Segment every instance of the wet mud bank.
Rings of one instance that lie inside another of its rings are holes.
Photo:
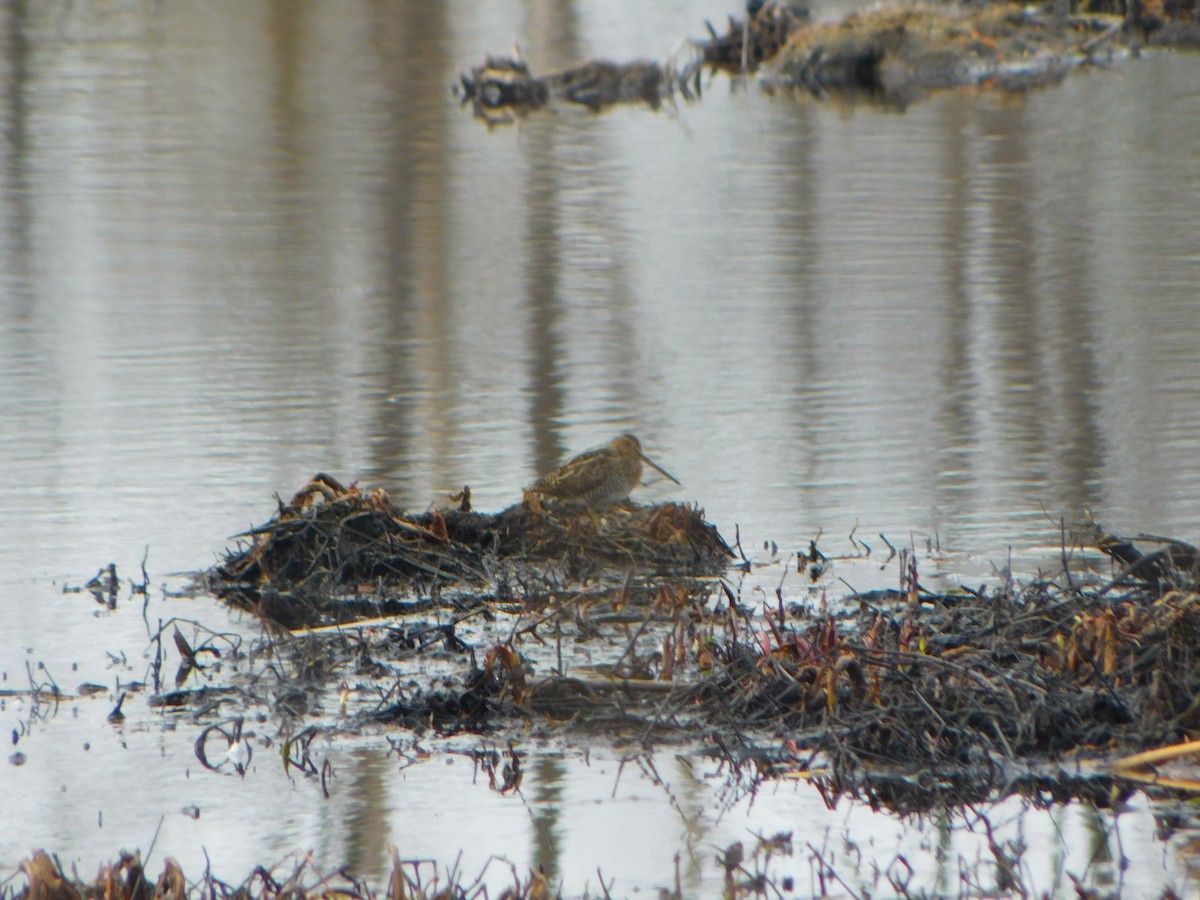
[[[796,90],[813,97],[902,108],[936,91],[957,88],[1020,92],[1059,82],[1074,69],[1087,65],[1106,65],[1150,47],[1200,48],[1200,21],[1195,3],[1062,2],[1040,5],[997,4],[953,5],[885,3],[833,21],[818,21],[800,4],[752,2],[746,15],[731,17],[723,33],[707,22],[707,37],[688,41],[687,49],[665,62],[592,60],[562,71],[536,74],[522,58],[492,56],[462,75],[456,91],[489,124],[506,123],[537,110],[580,106],[596,111],[617,104],[643,104],[655,109],[678,98],[687,101],[699,99],[707,72],[754,77],[766,91]]]

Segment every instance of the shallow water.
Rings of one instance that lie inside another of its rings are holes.
[[[1200,57],[1155,53],[1019,98],[949,92],[900,114],[763,94],[755,85],[715,78],[701,103],[666,110],[546,115],[490,131],[449,95],[458,73],[517,41],[536,71],[594,56],[663,58],[732,8],[722,3],[595,3],[351,4],[286,9],[268,4],[39,4],[0,17],[0,287],[0,688],[24,687],[26,664],[44,663],[61,685],[145,678],[147,629],[136,600],[111,613],[62,590],[113,560],[127,577],[146,559],[151,583],[211,564],[235,533],[259,521],[317,470],[382,486],[412,508],[469,483],[478,508],[499,509],[563,456],[630,429],[685,488],[654,481],[641,496],[695,499],[726,534],[797,549],[820,532],[826,552],[844,551],[848,532],[952,550],[959,570],[986,572],[1013,557],[1025,571],[1056,551],[1060,521],[1090,509],[1108,528],[1196,538],[1200,509],[1200,323],[1194,313],[1200,280]],[[500,851],[522,867],[537,855],[536,815],[561,821],[559,870],[576,889],[628,861],[624,885],[669,885],[684,818],[648,790],[629,824],[607,803],[613,771],[549,756],[533,768],[523,801],[470,786],[466,764],[435,761],[404,770],[372,748],[331,748],[343,773],[329,803],[307,782],[284,782],[269,748],[244,781],[199,771],[189,745],[140,708],[122,733],[106,724],[111,698],[78,701],[20,737],[27,764],[0,768],[0,785],[25,827],[0,835],[0,867],[43,845],[88,870],[123,846],[147,846],[163,817],[157,849],[200,867],[199,845],[229,878],[298,849],[378,872],[384,840],[355,837],[379,816],[394,843],[448,863],[466,846],[475,864]],[[703,853],[777,820],[799,830],[818,798],[800,786],[703,830]],[[209,601],[155,600],[146,620],[185,615],[215,627],[227,617]],[[1154,843],[1145,805],[1129,816],[1125,841]],[[28,709],[9,697],[0,713],[4,734],[28,721]],[[606,833],[634,833],[642,855],[603,850]],[[864,829],[890,850],[889,824],[854,807]],[[1183,864],[1148,848],[1164,879],[1180,883]],[[155,793],[129,807],[129,792],[151,782]]]

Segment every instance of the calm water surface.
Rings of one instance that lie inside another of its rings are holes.
[[[764,95],[755,85],[714,80],[700,105],[547,115],[490,131],[449,95],[457,74],[516,41],[536,71],[594,56],[664,58],[734,8],[721,2],[579,3],[35,4],[0,14],[0,612],[0,686],[24,687],[27,663],[44,662],[63,686],[145,677],[146,626],[137,607],[104,613],[62,590],[112,561],[130,575],[145,555],[152,582],[209,565],[230,541],[318,470],[387,487],[399,502],[417,509],[468,483],[479,508],[499,509],[563,456],[631,429],[685,487],[651,483],[643,498],[692,498],[726,534],[798,548],[818,533],[835,553],[849,532],[940,544],[985,567],[1010,553],[1031,569],[1057,545],[1059,520],[1089,509],[1110,528],[1200,538],[1200,236],[1200,58],[1154,54],[1020,98],[948,93],[900,114]],[[814,844],[851,826],[895,855],[895,834],[932,846],[946,829],[905,827],[851,806],[828,812],[811,789],[789,787],[724,813],[712,779],[693,778],[688,816],[644,772],[616,781],[617,760],[546,757],[530,775],[525,800],[489,794],[463,759],[398,769],[380,750],[330,747],[344,774],[332,801],[263,760],[243,782],[202,773],[191,758],[191,731],[105,725],[112,698],[78,702],[22,739],[27,765],[0,768],[0,785],[23,828],[0,831],[0,867],[43,845],[89,869],[123,845],[147,847],[163,816],[158,849],[202,871],[202,845],[227,878],[300,848],[371,873],[386,866],[385,843],[449,863],[463,849],[469,873],[496,852],[524,867],[548,857],[573,891],[595,882],[596,862],[626,890],[671,884],[674,848],[689,834],[698,856],[757,831],[790,828]],[[1182,864],[1156,844],[1145,803],[1122,819],[1123,840],[1148,862],[1137,877],[1182,881]],[[1053,828],[1064,868],[1085,872],[1095,829],[1073,808]],[[155,602],[147,618],[186,615],[223,628],[227,615],[208,601]],[[1000,812],[1014,828],[1042,829],[1045,821],[1011,805]],[[0,712],[4,734],[27,717],[11,698]],[[950,828],[956,853],[980,853],[970,836]]]

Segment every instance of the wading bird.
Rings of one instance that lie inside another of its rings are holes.
[[[640,483],[644,462],[676,484],[680,482],[644,455],[638,437],[627,433],[614,438],[609,444],[583,452],[528,486],[527,492],[552,501],[581,503],[591,508],[602,508],[625,500],[632,489]]]

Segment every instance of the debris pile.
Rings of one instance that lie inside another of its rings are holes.
[[[397,898],[488,897],[482,872],[473,885],[454,869],[445,869],[426,859],[402,859],[395,847],[389,847],[391,868],[383,885],[372,885],[343,869],[324,873],[314,865],[310,853],[287,865],[268,867],[260,865],[239,885],[220,880],[207,867],[197,880],[190,880],[174,857],[167,857],[156,880],[145,870],[139,853],[120,852],[117,862],[104,864],[91,882],[66,869],[58,859],[39,849],[18,865],[27,883],[15,890],[10,880],[0,888],[0,896],[17,900],[81,900],[94,897],[109,900],[181,900],[223,897],[268,900],[339,896],[359,900],[386,900]],[[551,886],[546,874],[535,870],[523,879],[511,865],[502,878],[507,884],[503,897],[550,897]]]
[[[654,61],[643,61],[621,64],[603,60],[593,60],[572,68],[539,76],[533,75],[524,61],[518,58],[488,56],[483,64],[460,76],[462,103],[471,103],[477,116],[495,124],[511,122],[514,118],[544,107],[552,101],[564,102],[584,107],[594,112],[615,104],[644,104],[656,110],[671,90],[666,71]]]
[[[1058,16],[1033,8],[1007,3],[967,9],[914,3],[873,7],[852,14],[839,22],[815,23],[794,33],[773,64],[771,81],[778,86],[803,88],[819,98],[835,92],[845,96],[860,96],[892,106],[903,106],[935,90],[968,86],[1019,92],[1059,81],[1079,64],[1107,61],[1125,24],[1122,18],[1098,14]]]
[[[628,504],[603,513],[522,502],[494,515],[470,510],[468,488],[459,508],[410,514],[394,506],[385,491],[344,485],[330,475],[317,474],[266,523],[239,536],[250,542],[229,552],[224,562],[208,574],[208,583],[220,597],[287,629],[413,612],[408,594],[440,595],[444,590],[471,591],[486,596],[503,595],[511,581],[554,583],[547,578],[577,580],[635,571],[643,575],[701,576],[723,573],[731,557],[729,547],[697,507],[677,502],[648,507]]]
[[[381,698],[359,721],[429,727],[445,734],[493,730],[517,723],[546,730],[596,728],[638,739],[712,739],[730,756],[759,754],[764,743],[783,739],[796,760],[821,760],[844,782],[887,767],[967,771],[975,782],[989,783],[1014,762],[1137,750],[1181,739],[1200,729],[1200,599],[1196,549],[1160,538],[1149,553],[1092,525],[1081,537],[1122,566],[1114,578],[1073,570],[1066,546],[1062,572],[1020,586],[1010,579],[988,588],[931,594],[920,587],[916,554],[901,550],[897,590],[788,601],[782,590],[748,605],[730,583],[728,546],[695,508],[680,504],[565,513],[525,502],[492,516],[461,509],[405,515],[380,492],[348,487],[320,474],[209,576],[221,595],[279,625],[295,628],[381,616],[364,627],[319,629],[291,645],[299,671],[320,671],[329,680],[349,666],[378,680],[371,692]],[[815,581],[841,562],[822,555],[814,545],[797,562]],[[413,681],[409,660],[425,659],[432,648],[440,651],[427,686]]]
[[[1200,640],[1200,594],[1175,590],[1158,595],[1142,586],[1117,593],[1101,588],[1073,588],[1058,581],[1037,581],[1020,590],[939,595],[848,597],[862,604],[848,618],[795,616],[782,607],[764,610],[765,624],[754,641],[731,642],[716,652],[720,664],[706,680],[707,693],[722,697],[722,717],[742,728],[769,729],[800,747],[819,751],[838,772],[864,771],[900,762],[907,766],[979,766],[986,772],[1000,771],[1002,761],[1057,758],[1076,751],[1098,755],[1176,741],[1200,727],[1196,649]]]
[[[695,43],[704,66],[734,74],[743,74],[757,71],[762,64],[774,58],[787,44],[792,35],[810,22],[811,16],[808,7],[770,3],[761,5],[744,19],[730,17],[725,35],[719,34],[709,22],[704,23],[710,38]]]
[[[708,38],[691,42],[688,52],[663,64],[642,60],[624,64],[598,60],[536,77],[520,58],[491,57],[460,78],[460,97],[490,124],[509,122],[532,111],[565,102],[597,110],[619,103],[643,103],[654,109],[677,94],[686,100],[699,98],[705,70],[756,76],[767,90],[798,88],[816,97],[866,101],[901,108],[935,90],[964,87],[1020,92],[1057,82],[1080,65],[1105,64],[1142,46],[1200,47],[1200,20],[1194,0],[1126,4],[1123,0],[1071,1],[1043,7],[1001,2],[977,4],[885,3],[852,13],[837,21],[814,20],[806,7],[782,2],[750,2],[744,18],[730,17],[723,35],[707,22]]]
[[[852,788],[895,769],[931,773],[975,791],[1011,780],[1018,761],[1056,760],[1083,755],[1100,758],[1182,740],[1200,729],[1200,659],[1200,582],[1197,549],[1183,542],[1154,536],[1119,539],[1090,522],[1076,533],[1083,546],[1101,550],[1122,568],[1103,581],[1072,570],[1065,546],[1063,570],[1054,578],[1039,578],[1022,588],[1007,580],[999,589],[932,594],[921,591],[913,561],[902,562],[900,590],[844,598],[850,609],[818,616],[778,603],[762,610],[762,624],[751,637],[731,640],[713,652],[719,662],[705,680],[704,697],[720,697],[719,719],[748,733],[767,729],[805,752],[806,761],[825,760],[836,789]]]

